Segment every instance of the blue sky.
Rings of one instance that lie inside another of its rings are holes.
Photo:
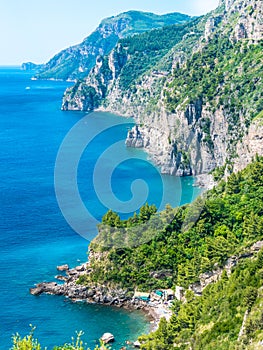
[[[0,42],[1,48],[0,65],[18,65],[23,62],[30,61],[41,63],[45,62],[62,49],[80,42],[94,30],[102,19],[123,12],[130,10],[140,10],[162,14],[172,12],[180,12],[192,15],[200,15],[208,12],[217,6],[219,0],[104,0],[5,0],[0,0]]]

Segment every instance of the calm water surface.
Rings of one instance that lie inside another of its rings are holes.
[[[17,68],[1,67],[0,72],[0,191],[1,229],[0,244],[0,283],[1,287],[0,300],[0,324],[1,340],[0,349],[9,349],[11,345],[11,335],[18,331],[22,336],[28,333],[30,324],[36,326],[35,336],[49,349],[56,344],[61,344],[70,340],[77,330],[85,331],[83,340],[92,348],[103,332],[112,332],[116,338],[113,349],[119,349],[127,339],[135,340],[138,335],[149,330],[149,324],[141,312],[130,312],[120,309],[80,303],[72,303],[62,297],[48,296],[32,297],[28,291],[36,282],[54,280],[57,265],[67,263],[73,266],[86,260],[88,241],[76,233],[67,223],[58,206],[54,188],[54,170],[57,153],[64,138],[71,128],[87,114],[79,112],[62,112],[60,109],[62,93],[70,83],[50,81],[31,81],[32,72],[24,72]],[[109,168],[117,164],[121,153],[125,157],[125,161],[118,164],[112,175],[112,190],[105,189],[102,201],[94,190],[93,180],[94,166],[98,157],[114,143],[125,139],[128,125],[119,123],[120,117],[103,113],[93,113],[88,116],[88,130],[95,133],[98,123],[107,125],[111,120],[112,126],[95,138],[83,152],[78,169],[78,184],[81,197],[93,218],[99,220],[111,204],[112,191],[120,202],[132,199],[131,185],[134,180],[142,178],[149,188],[148,202],[160,206],[164,186],[166,187],[167,201],[173,205],[190,202],[199,191],[192,186],[193,178],[178,179],[167,176],[162,177],[141,150],[126,149],[123,141],[118,152],[104,161],[97,178],[99,184],[103,182]],[[61,184],[69,211],[82,222],[82,217],[67,191],[67,182]],[[87,221],[83,220],[87,234],[85,238],[92,239],[95,234],[95,225],[87,227]],[[72,153],[82,140],[77,138],[72,146]],[[121,213],[122,217],[127,217],[128,213]]]

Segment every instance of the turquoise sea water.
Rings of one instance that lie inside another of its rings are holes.
[[[61,344],[70,340],[77,330],[84,330],[83,340],[92,348],[103,332],[112,332],[116,338],[113,349],[119,349],[126,340],[135,340],[138,335],[149,330],[149,324],[142,313],[95,305],[87,305],[83,303],[72,303],[62,297],[50,296],[32,297],[28,291],[35,283],[54,279],[57,264],[68,263],[72,266],[85,261],[88,242],[96,234],[95,225],[111,204],[121,211],[122,203],[132,199],[131,183],[135,180],[143,178],[144,184],[139,183],[139,194],[144,192],[146,183],[149,187],[148,203],[156,203],[159,208],[165,193],[165,199],[173,205],[190,202],[199,191],[192,186],[193,178],[179,179],[167,176],[161,176],[142,151],[125,148],[124,141],[129,124],[120,122],[121,118],[110,114],[100,113],[87,114],[79,112],[62,112],[60,109],[62,93],[69,83],[50,81],[30,81],[32,72],[24,72],[17,68],[0,67],[0,74],[0,208],[1,212],[0,227],[0,287],[0,349],[9,349],[11,345],[11,335],[18,332],[24,335],[29,332],[29,324],[36,326],[35,336],[49,349],[56,344]],[[83,129],[87,128],[87,134],[81,133],[74,136],[74,141],[66,151],[65,177],[60,172],[59,195],[66,211],[66,219],[62,214],[56,199],[54,184],[54,172],[58,150],[64,138],[73,126],[79,122],[83,122]],[[94,139],[89,142],[83,150],[77,170],[77,179],[80,196],[90,215],[86,217],[71,198],[71,176],[68,176],[68,167],[82,143],[86,135],[94,135]],[[72,229],[66,221],[72,219],[80,223],[81,236]],[[121,140],[118,150],[102,157],[102,153]],[[113,166],[111,187],[106,187],[106,179]],[[131,202],[131,210],[127,209],[121,216],[126,217],[135,210]],[[96,173],[94,167],[98,158],[102,159]],[[96,182],[97,190],[94,190],[94,173]]]

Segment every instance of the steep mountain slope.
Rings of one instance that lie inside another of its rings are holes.
[[[122,105],[122,98],[126,95],[136,95],[136,84],[138,79],[158,62],[163,60],[163,66],[167,66],[167,69],[171,68],[171,59],[165,57],[171,48],[185,37],[192,30],[196,29],[194,36],[200,36],[202,31],[198,30],[199,26],[199,21],[193,21],[187,24],[168,26],[163,28],[150,31],[143,34],[121,39],[108,56],[98,56],[95,67],[91,70],[89,76],[82,81],[78,81],[75,86],[67,90],[63,103],[63,109],[79,110],[92,110],[97,107],[103,102],[115,105]],[[166,76],[168,72],[156,72],[156,75]],[[106,101],[104,100],[107,95]]]
[[[151,206],[144,206],[139,215],[122,222],[117,215],[110,211],[104,217],[99,229],[99,234],[90,245],[89,265],[86,273],[79,277],[77,286],[79,291],[83,286],[87,295],[91,295],[95,285],[101,292],[100,301],[109,300],[114,291],[121,290],[124,298],[131,299],[135,291],[149,291],[158,289],[179,287],[184,289],[184,296],[173,305],[173,314],[169,322],[161,321],[158,331],[140,339],[145,343],[140,347],[145,350],[192,349],[255,349],[262,344],[263,336],[262,315],[263,251],[263,158],[259,158],[239,173],[230,175],[227,182],[221,181],[219,185],[207,193],[206,197],[199,197],[193,204],[174,209],[168,206],[164,212],[156,214]]]
[[[228,179],[227,184],[223,181],[215,188],[203,196],[198,197],[196,201],[189,205],[173,209],[168,206],[165,211],[157,214],[149,206],[149,214],[145,220],[143,215],[134,216],[127,221],[116,220],[116,214],[110,212],[106,214],[99,228],[99,233],[90,246],[90,262],[91,272],[87,277],[87,281],[104,283],[106,285],[118,285],[123,288],[137,288],[143,290],[158,288],[168,288],[179,285],[187,288],[194,283],[199,282],[201,274],[223,266],[230,256],[237,256],[257,241],[263,238],[263,158],[258,158],[255,162],[237,174],[233,173]],[[143,212],[147,212],[147,208],[143,208]]]
[[[263,4],[261,0],[222,0],[217,10],[204,17],[186,25],[189,33],[180,36],[182,26],[178,27],[179,37],[169,52],[156,49],[160,57],[149,63],[149,57],[157,57],[146,48],[139,48],[140,39],[143,46],[145,41],[138,36],[125,43],[120,42],[109,56],[98,59],[97,64],[86,79],[67,91],[64,96],[63,109],[90,110],[99,106],[103,109],[124,115],[133,116],[138,124],[143,145],[164,173],[183,175],[207,173],[218,167],[222,167],[226,174],[244,167],[256,153],[263,154],[261,143],[263,136],[263,125],[260,116],[263,109],[263,98],[262,94],[263,82],[262,72],[263,68]],[[134,135],[130,132],[127,144],[135,144]],[[139,68],[133,63],[139,60],[140,64]],[[132,52],[133,42],[136,49]]]
[[[151,13],[147,13],[136,11],[130,11],[116,16],[104,19],[99,26],[93,33],[83,40],[81,44],[70,47],[60,52],[44,65],[41,70],[36,76],[36,78],[43,79],[51,78],[67,80],[68,79],[72,80],[86,75],[95,64],[97,56],[107,54],[111,51],[116,44],[119,38],[126,37],[138,33],[142,33],[149,30],[167,25],[189,21],[192,17],[178,13],[174,13],[163,15],[158,15]]]

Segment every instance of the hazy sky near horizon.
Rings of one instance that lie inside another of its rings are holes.
[[[130,10],[138,10],[162,14],[172,12],[179,12],[191,15],[199,15],[204,14],[215,8],[220,0],[107,0],[97,0],[93,1],[85,0],[0,0],[0,42],[1,48],[0,65],[19,65],[23,62],[31,61],[37,63],[42,63],[46,62],[59,51],[72,45],[79,43],[95,29],[103,18],[112,16]]]

